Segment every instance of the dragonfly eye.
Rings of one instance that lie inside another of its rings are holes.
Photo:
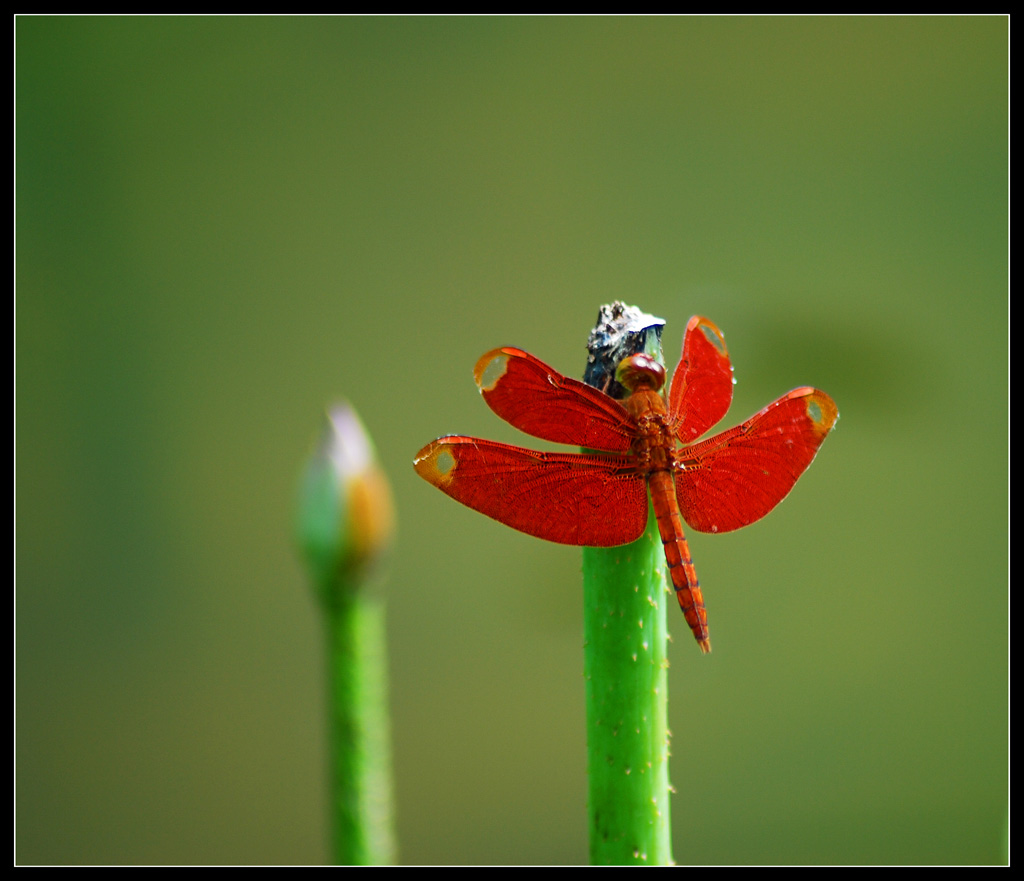
[[[630,391],[634,392],[641,388],[647,388],[653,391],[659,391],[665,384],[665,368],[650,356],[643,354],[635,354],[621,361],[616,370],[616,380]]]

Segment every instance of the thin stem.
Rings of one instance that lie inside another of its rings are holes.
[[[341,865],[378,865],[393,863],[395,852],[390,799],[391,779],[386,674],[385,607],[382,601],[351,590],[338,590],[335,595],[339,598],[327,615],[330,683],[330,728],[332,836],[335,863]]]
[[[296,533],[325,622],[329,689],[328,702],[330,767],[331,837],[335,863],[345,865],[389,864],[396,858],[393,828],[384,601],[370,589],[372,566],[386,551],[393,533],[392,505],[387,480],[376,464],[370,442],[353,409],[343,404],[331,409],[319,450],[308,460],[300,487]]]

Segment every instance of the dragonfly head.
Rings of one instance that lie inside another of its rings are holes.
[[[632,393],[642,389],[658,392],[664,385],[666,376],[664,367],[651,357],[643,353],[632,355],[622,360],[616,370],[616,380]]]

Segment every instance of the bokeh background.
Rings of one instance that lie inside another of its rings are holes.
[[[480,402],[470,372],[479,354],[500,344],[520,345],[569,374],[582,373],[586,337],[601,304],[618,298],[665,318],[667,359],[674,364],[687,317],[704,313],[726,332],[738,382],[730,425],[796,385],[817,384],[838,400],[840,423],[789,500],[764,521],[740,533],[690,538],[708,605],[715,653],[701,658],[680,615],[670,652],[674,850],[679,863],[988,863],[1006,860],[1008,803],[1008,21],[1004,18],[17,18],[16,23],[16,859],[21,862],[304,863],[326,861],[322,632],[290,535],[296,480],[331,400],[347,396],[361,413],[393,483],[401,529],[386,574],[400,858],[407,863],[579,863],[587,860],[579,551],[522,536],[452,502],[415,477],[411,457],[427,440],[452,431],[525,443]]]

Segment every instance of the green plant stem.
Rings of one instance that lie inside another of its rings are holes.
[[[392,863],[395,855],[391,798],[390,740],[387,701],[385,610],[384,602],[352,587],[340,587],[329,592],[335,599],[329,606],[327,614],[329,661],[332,836],[335,863],[341,865],[379,865]]]
[[[672,865],[671,853],[668,764],[667,689],[665,558],[652,511],[645,534],[633,544],[609,548],[583,548],[585,671],[589,791],[590,857],[593,865]]]

